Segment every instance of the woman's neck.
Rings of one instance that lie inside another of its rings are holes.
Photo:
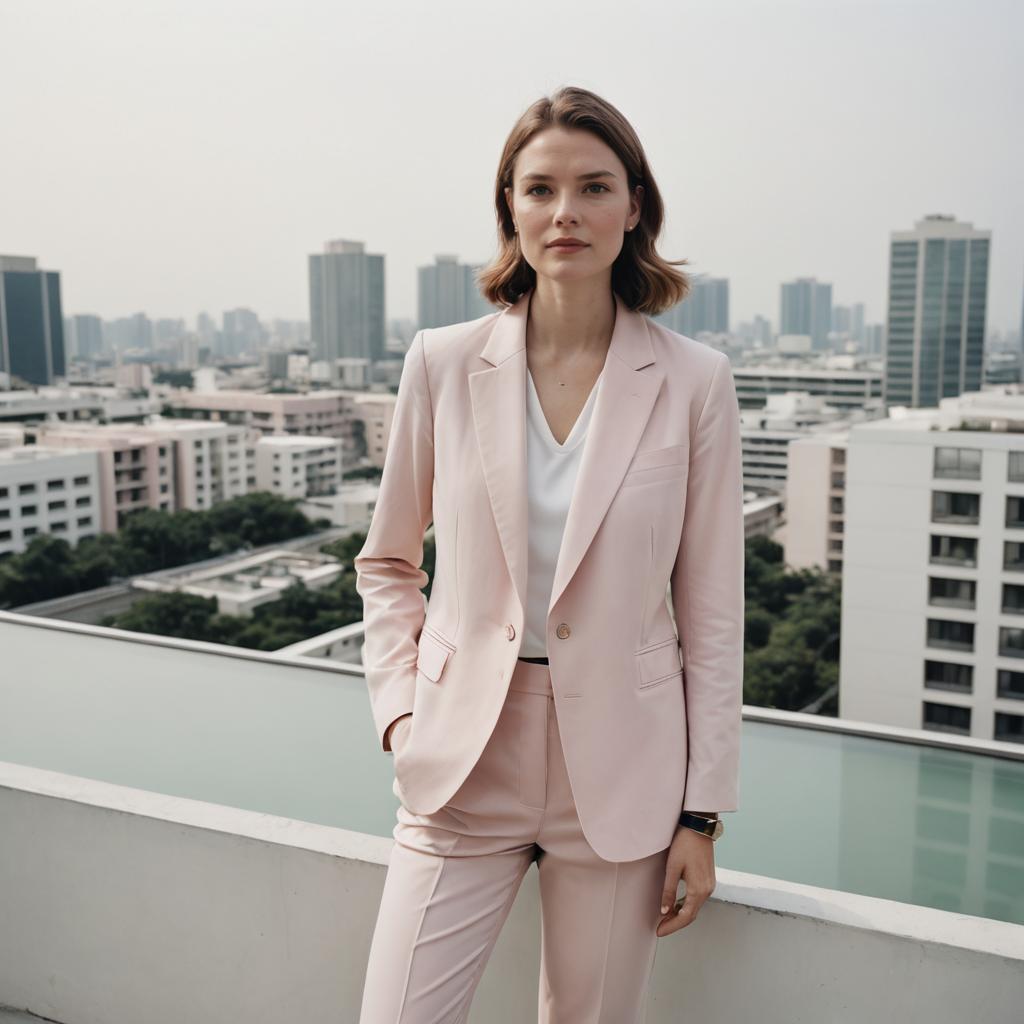
[[[549,361],[565,357],[584,358],[589,354],[600,357],[607,351],[614,328],[616,309],[614,294],[606,284],[597,288],[583,281],[572,287],[539,283],[531,294],[527,322],[527,346],[540,360]]]

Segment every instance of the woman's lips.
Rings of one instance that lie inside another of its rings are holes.
[[[548,248],[557,252],[575,252],[587,247],[585,244],[569,243],[560,243],[549,245]]]

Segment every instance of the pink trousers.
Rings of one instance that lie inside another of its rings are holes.
[[[494,731],[472,771],[448,804],[432,815],[416,815],[399,806],[393,846],[366,971],[359,1024],[465,1024],[477,986],[528,867],[537,862],[542,912],[538,1024],[644,1024],[649,983],[659,940],[656,933],[668,848],[641,860],[613,863],[599,858],[583,836],[564,762],[547,664],[519,661]]]

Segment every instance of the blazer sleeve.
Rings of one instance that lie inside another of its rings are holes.
[[[672,604],[683,651],[688,756],[687,775],[682,811],[737,811],[743,691],[744,638],[744,577],[745,539],[740,421],[735,384],[728,357],[722,354],[715,368],[691,445],[685,512],[681,540],[671,578]]]
[[[417,332],[404,359],[377,500],[365,541],[353,564],[357,575],[356,588],[363,601],[363,663],[378,740],[383,751],[391,751],[384,741],[387,727],[398,718],[413,711],[419,636],[425,619],[426,603],[422,591],[430,577],[421,567],[424,554],[423,535],[433,519],[432,500],[434,473],[433,417],[421,330]]]

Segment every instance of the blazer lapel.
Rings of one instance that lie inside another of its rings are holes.
[[[616,294],[616,321],[588,430],[556,567],[549,612],[574,575],[600,525],[628,467],[651,414],[665,371],[636,372],[655,361],[644,316],[629,309]],[[474,422],[486,484],[499,537],[521,606],[525,609],[528,556],[528,493],[526,433],[526,329],[531,291],[501,313],[479,355],[494,366],[468,374]]]

